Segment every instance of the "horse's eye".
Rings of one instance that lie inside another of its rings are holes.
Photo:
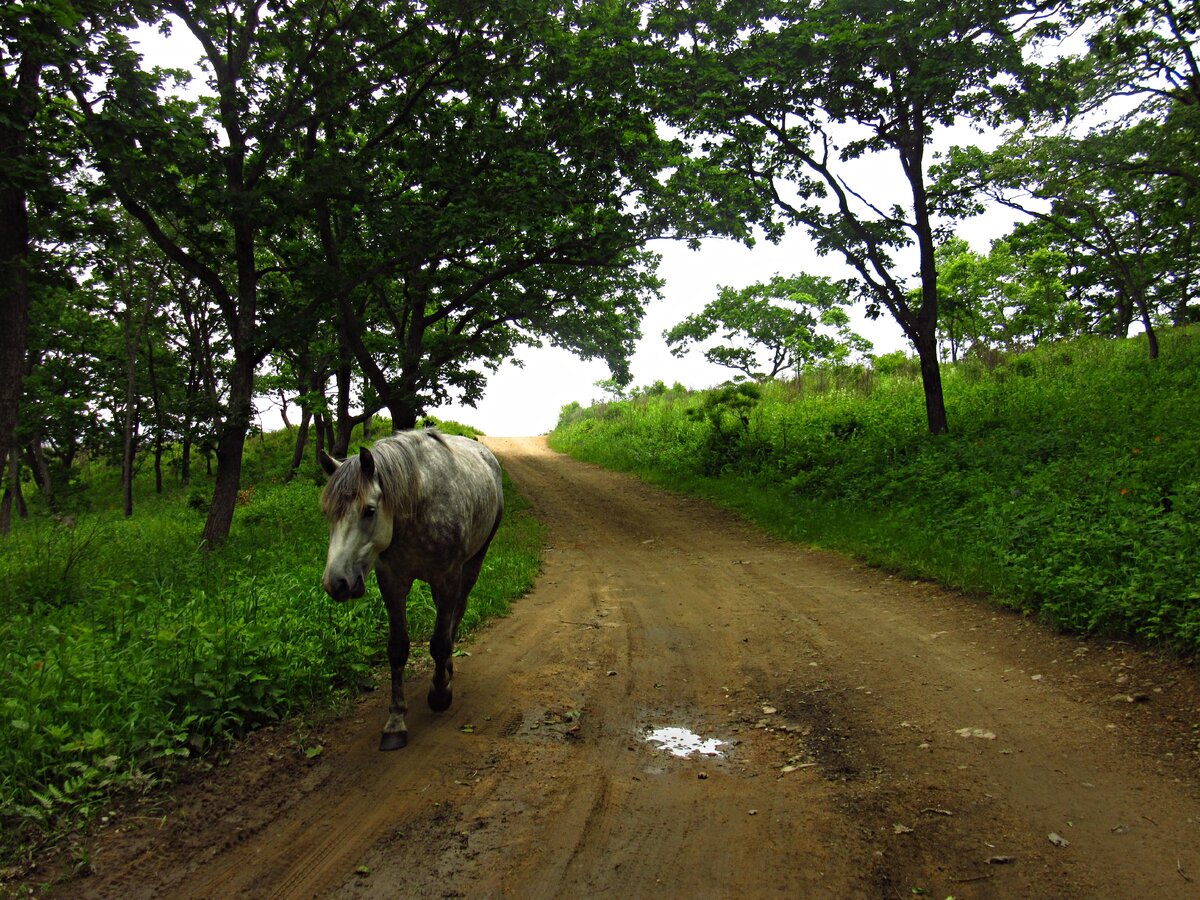
[[[376,510],[376,506],[366,506],[363,511],[363,518],[371,518],[375,516]]]

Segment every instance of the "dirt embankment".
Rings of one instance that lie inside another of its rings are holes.
[[[60,887],[62,895],[104,897],[680,896],[911,897],[918,888],[940,897],[1200,897],[1200,682],[1194,669],[1148,657],[1122,645],[1068,638],[929,585],[904,582],[837,557],[775,542],[722,511],[553,454],[542,439],[491,439],[490,444],[551,529],[544,572],[536,590],[474,641],[456,667],[454,706],[438,716],[414,704],[408,749],[383,755],[375,749],[386,711],[386,690],[364,698],[355,715],[323,727],[321,756],[308,761],[277,733],[258,735],[209,777],[181,787],[160,814],[120,820],[99,838],[91,854],[93,874]],[[646,740],[647,730],[669,725],[720,741],[721,756],[673,757]]]

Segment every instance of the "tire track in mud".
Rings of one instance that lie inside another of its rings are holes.
[[[1193,722],[1200,722],[1200,682],[1194,670],[1108,644],[1067,639],[932,586],[909,584],[834,556],[773,541],[725,512],[553,454],[541,438],[488,441],[549,528],[543,573],[534,591],[478,636],[456,670],[454,707],[439,716],[413,704],[410,747],[387,755],[373,749],[388,701],[383,691],[323,735],[326,753],[311,763],[246,754],[182,796],[157,832],[132,827],[97,850],[94,877],[69,885],[71,896],[202,897],[911,896],[913,889],[962,898],[1193,897],[1200,874],[1200,793]],[[675,759],[646,745],[646,727],[680,725],[723,742],[724,757]],[[1115,705],[1110,695],[1133,689],[1144,681],[1149,702]],[[1052,831],[1071,843],[1050,845]]]

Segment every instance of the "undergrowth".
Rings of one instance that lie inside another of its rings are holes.
[[[1200,426],[1200,331],[1192,327],[1163,335],[1161,357],[1150,361],[1143,340],[1083,339],[1001,359],[970,360],[942,369],[951,434],[932,437],[925,427],[922,387],[914,367],[889,356],[874,368],[814,369],[791,384],[729,385],[709,392],[657,391],[586,409],[565,407],[550,445],[579,457],[718,500],[788,538],[852,553],[897,570],[979,592],[1066,629],[1135,638],[1191,655],[1200,649]]]
[[[126,521],[120,513],[115,474],[104,467],[87,473],[86,502],[71,516],[35,510],[0,545],[0,755],[0,814],[4,836],[0,851],[9,862],[44,842],[85,823],[122,791],[151,789],[178,759],[196,756],[259,725],[281,719],[369,684],[385,659],[387,621],[373,583],[365,599],[347,604],[332,603],[320,587],[328,534],[318,504],[320,481],[314,464],[284,484],[292,438],[282,432],[255,437],[248,445],[246,476],[230,539],[218,552],[202,552],[199,543],[209,485],[173,486],[159,498],[150,483],[139,482],[135,515]],[[461,635],[507,610],[509,601],[530,589],[539,565],[541,532],[523,500],[506,480],[506,515],[474,589]],[[410,598],[409,625],[415,644],[432,632],[434,609],[427,585],[418,582]]]

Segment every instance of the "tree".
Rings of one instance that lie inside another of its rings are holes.
[[[54,95],[54,87],[46,82],[56,68],[73,62],[94,30],[132,25],[131,4],[62,3],[50,0],[0,4],[0,455],[5,473],[18,471],[6,464],[16,449],[23,380],[28,367],[29,309],[36,275],[29,212],[31,196],[56,192],[58,180],[75,164],[73,153],[58,143],[61,133],[46,112]]]
[[[366,171],[377,180],[357,189],[331,178],[312,202],[321,250],[320,264],[305,271],[338,300],[337,332],[398,428],[412,425],[425,408],[455,396],[471,404],[483,394],[485,371],[512,357],[519,346],[547,341],[589,358],[604,358],[617,380],[624,382],[645,302],[658,291],[654,257],[643,250],[646,239],[686,229],[678,198],[660,179],[677,152],[657,131],[637,68],[637,8],[620,4],[561,7],[555,3],[462,9],[429,41],[430,77],[410,78],[380,102],[359,110],[350,129],[339,106],[311,132],[306,164],[329,172]],[[412,127],[397,128],[401,115]]]
[[[740,290],[721,286],[717,298],[707,303],[700,313],[689,316],[663,334],[674,356],[683,356],[693,344],[705,343],[720,332],[723,343],[705,350],[704,357],[713,363],[735,369],[756,380],[765,380],[819,361],[842,361],[852,352],[867,353],[872,344],[849,330],[849,319],[843,308],[850,301],[848,286],[825,278],[803,274],[787,278],[777,275],[768,282],[755,284]],[[764,370],[760,362],[765,354],[768,368]]]
[[[960,183],[973,182],[979,194],[1041,222],[1042,230],[1086,257],[1090,274],[1105,286],[1116,334],[1124,337],[1133,316],[1138,318],[1147,336],[1150,358],[1158,356],[1155,322],[1158,309],[1175,307],[1180,290],[1189,295],[1196,257],[1194,225],[1200,195],[1185,189],[1185,183],[1142,165],[1152,153],[1146,122],[1129,128],[1106,128],[1078,137],[1063,135],[1030,135],[1019,131],[992,153],[973,148],[956,148],[942,174]]]
[[[937,353],[938,296],[935,251],[939,234],[960,214],[961,193],[937,188],[929,178],[929,146],[937,129],[963,121],[994,125],[1022,99],[1021,84],[1030,77],[1025,44],[1047,30],[1038,15],[1000,2],[949,4],[929,0],[782,2],[754,4],[655,4],[650,25],[662,36],[664,93],[672,101],[663,114],[687,135],[713,167],[750,181],[760,197],[746,208],[754,216],[773,206],[785,223],[805,226],[820,253],[839,253],[858,276],[870,312],[889,311],[916,349],[921,363],[928,427],[933,434],[948,430]],[[898,165],[899,198],[871,197],[851,184],[864,170],[848,166],[869,156],[873,173],[889,159]],[[917,270],[917,289],[911,295],[901,266]],[[897,255],[907,250],[916,258],[905,264]]]
[[[67,72],[93,160],[106,186],[141,224],[163,253],[211,294],[231,343],[228,391],[217,436],[218,467],[214,495],[202,537],[208,546],[220,545],[228,535],[240,482],[242,455],[253,412],[254,383],[258,365],[289,327],[303,326],[318,301],[307,297],[309,310],[285,303],[296,298],[277,263],[267,252],[270,239],[294,226],[305,191],[288,168],[319,97],[333,90],[348,71],[386,64],[385,44],[360,42],[363,21],[389,21],[405,35],[421,16],[405,4],[288,4],[268,11],[260,0],[229,4],[168,1],[162,6],[200,42],[214,97],[197,104],[166,93],[167,72],[144,70],[124,34],[108,34],[83,65]],[[363,104],[383,82],[376,80],[364,93],[342,99]]]
[[[1032,232],[1022,232],[1017,239],[997,239],[986,256],[973,251],[964,239],[952,238],[937,248],[939,298],[941,307],[940,329],[949,344],[951,359],[957,360],[961,351],[976,345],[1014,351],[1025,349],[1047,339],[1071,337],[1088,329],[1081,303],[1069,296],[1065,280],[1069,261],[1066,253],[1044,242],[1037,243]]]

